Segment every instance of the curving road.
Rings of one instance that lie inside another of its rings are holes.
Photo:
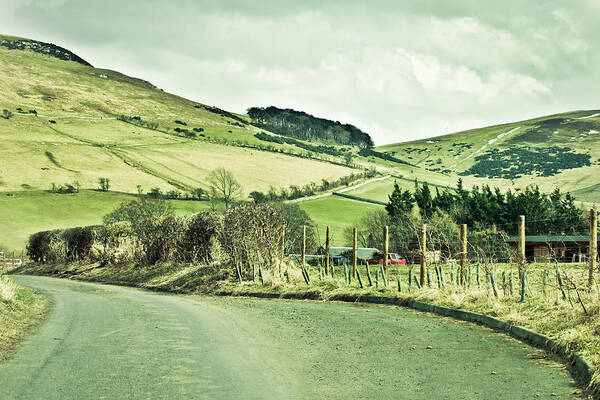
[[[568,398],[574,389],[572,379],[560,364],[540,359],[545,354],[518,342],[480,327],[398,308],[330,303],[167,295],[127,288],[38,277],[14,276],[14,281],[49,293],[55,299],[55,308],[38,332],[25,342],[15,359],[0,365],[0,399],[292,399],[318,398],[439,399],[493,399]]]

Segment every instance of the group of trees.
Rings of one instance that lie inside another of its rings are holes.
[[[291,200],[314,195],[318,192],[326,191],[337,187],[346,186],[360,179],[368,179],[376,176],[378,172],[374,169],[369,169],[363,172],[355,173],[340,177],[336,180],[332,180],[322,179],[320,183],[312,182],[303,186],[291,185],[287,188],[276,188],[271,186],[267,192],[256,191],[252,191],[249,195],[255,203],[259,203],[272,202],[286,200]]]
[[[381,248],[383,241],[383,226],[389,226],[390,248],[408,258],[419,246],[419,237],[423,224],[427,224],[427,248],[441,251],[442,259],[456,259],[460,252],[459,229],[460,223],[469,225],[468,238],[470,257],[475,257],[481,262],[488,263],[509,260],[511,253],[510,247],[506,240],[507,236],[517,234],[519,215],[525,215],[527,220],[526,231],[527,235],[558,234],[581,234],[587,230],[587,221],[584,212],[577,207],[572,196],[557,189],[550,193],[544,193],[536,186],[529,186],[522,190],[501,192],[498,188],[492,189],[486,185],[465,190],[460,179],[457,190],[439,189],[431,190],[429,185],[416,183],[413,191],[402,189],[396,183],[385,210],[379,210],[366,214],[357,222],[359,246]],[[351,226],[344,231],[346,243],[351,243],[353,234]]]
[[[58,185],[54,183],[51,184],[50,192],[60,194],[66,194],[79,193],[81,188],[81,184],[77,181],[76,181],[72,183],[67,183],[60,185]]]
[[[282,109],[271,106],[269,107],[252,107],[247,110],[247,114],[252,120],[253,124],[279,134],[304,140],[315,141],[319,141],[341,145],[348,145],[368,148],[373,147],[374,143],[370,135],[352,125],[315,117],[307,113],[290,109]]]
[[[587,226],[584,214],[574,203],[574,198],[568,193],[562,193],[558,187],[550,194],[541,192],[537,185],[531,185],[522,190],[508,190],[504,193],[497,187],[493,189],[486,185],[480,187],[474,186],[469,190],[465,190],[459,178],[457,191],[445,189],[441,191],[437,187],[434,194],[426,183],[420,185],[416,182],[414,191],[403,190],[396,183],[386,210],[391,217],[409,214],[415,205],[424,221],[431,218],[438,212],[443,212],[459,224],[466,224],[477,231],[494,227],[516,235],[518,215],[526,215],[528,221],[527,226],[527,234],[546,234],[550,233],[571,234],[584,232]]]

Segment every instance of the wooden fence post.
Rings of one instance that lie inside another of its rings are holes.
[[[460,264],[461,268],[460,275],[460,284],[464,286],[465,282],[466,265],[467,255],[467,225],[462,223],[460,230],[461,251],[460,258]]]
[[[325,274],[327,275],[329,274],[330,262],[330,228],[328,225],[326,228],[326,236],[325,261]]]
[[[353,258],[352,263],[353,261],[352,277],[356,279],[357,261],[357,229],[355,226],[353,229]]]
[[[305,264],[306,258],[306,227],[307,226],[303,225],[302,237],[301,252],[301,263],[303,269]]]
[[[597,253],[598,230],[597,219],[598,214],[595,209],[590,209],[590,228],[589,251],[589,269],[588,286],[591,290],[593,283],[593,274],[596,267]]]
[[[519,276],[522,282],[522,272],[525,268],[526,257],[525,244],[525,216],[520,214],[519,218],[518,233],[518,258]]]
[[[427,225],[423,224],[421,231],[420,244],[421,249],[420,260],[420,277],[419,281],[422,287],[424,286],[426,278],[427,267],[426,258],[427,247],[426,243],[427,235],[426,237],[427,231]]]
[[[385,262],[384,260],[385,274],[386,278],[389,282],[389,276],[388,267],[389,261],[388,263],[389,253],[389,226],[385,226],[384,229],[383,236],[384,234],[384,252]]]

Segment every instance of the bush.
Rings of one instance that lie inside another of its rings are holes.
[[[301,209],[297,203],[280,203],[276,205],[283,217],[285,222],[285,254],[297,254],[301,252],[302,234],[302,228],[306,225],[306,250],[308,254],[315,253],[319,246],[316,224],[305,211]]]
[[[86,227],[79,227],[67,229],[63,231],[60,237],[65,243],[66,247],[66,262],[85,260],[91,258],[91,251],[95,238],[95,229],[98,227],[91,226]]]
[[[96,230],[94,245],[91,251],[92,255],[92,259],[98,260],[105,264],[116,264],[124,258],[121,255],[125,252],[124,240],[132,235],[132,230],[131,225],[127,222],[112,222],[99,226]]]
[[[180,261],[196,263],[209,263],[217,259],[220,247],[218,238],[223,226],[223,215],[213,212],[202,212],[191,216],[186,219],[183,233],[178,243],[178,248],[177,255]]]
[[[131,231],[136,240],[147,263],[154,264],[159,261],[166,261],[168,258],[176,240],[177,226],[177,222],[174,216],[174,210],[168,203],[161,199],[153,200],[148,200],[141,196],[140,200],[136,200],[122,203],[118,208],[104,217],[105,224],[120,222],[128,222],[131,227]]]
[[[51,244],[59,239],[60,230],[52,230],[50,231],[44,231],[35,233],[30,235],[28,243],[26,247],[28,256],[35,262],[46,263],[54,262],[55,256],[51,250],[55,247]]]
[[[240,206],[230,209],[225,212],[222,231],[220,237],[220,242],[225,252],[233,263],[244,263],[248,265],[253,264],[267,266],[272,265],[281,255],[281,233],[284,226],[284,220],[280,211],[271,205],[265,204]]]

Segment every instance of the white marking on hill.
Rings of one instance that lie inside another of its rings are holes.
[[[493,144],[499,140],[516,131],[522,127],[520,126],[509,131],[502,133],[498,135],[494,138],[489,140],[487,143],[477,150],[469,155],[461,161],[465,161],[470,158],[478,154],[484,150],[489,146]]]
[[[600,116],[600,113],[595,113],[597,114],[593,114],[591,115],[578,118],[576,119],[584,119],[591,118],[595,117]]]

